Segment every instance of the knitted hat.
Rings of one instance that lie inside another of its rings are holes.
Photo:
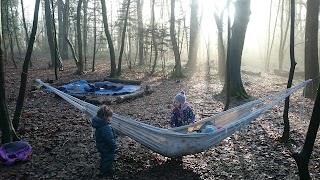
[[[176,100],[182,104],[184,104],[186,100],[186,97],[184,91],[179,92],[175,97],[175,101]]]

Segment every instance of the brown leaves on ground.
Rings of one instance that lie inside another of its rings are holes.
[[[117,141],[119,146],[119,151],[116,157],[115,166],[116,172],[113,177],[104,177],[104,179],[239,179],[299,179],[296,164],[289,154],[289,150],[299,150],[303,145],[313,107],[313,101],[301,97],[302,91],[298,91],[290,98],[290,114],[291,136],[292,142],[289,146],[278,143],[276,139],[282,135],[283,127],[282,115],[283,111],[283,102],[262,115],[245,128],[224,140],[218,145],[204,152],[183,157],[183,163],[176,162],[151,151],[128,137],[119,137]],[[54,79],[54,70],[47,70],[45,66],[46,62],[42,61],[43,66],[31,68],[28,75],[28,85],[19,132],[20,137],[32,145],[33,152],[29,161],[8,167],[2,166],[0,170],[0,179],[98,179],[99,167],[99,156],[92,135],[93,131],[90,125],[90,119],[65,101],[51,93],[45,93],[40,90],[31,90],[33,85],[38,85],[33,81],[38,78],[43,80]],[[218,113],[223,110],[225,99],[219,94],[223,86],[215,72],[210,75],[197,74],[192,77],[179,80],[167,79],[138,72],[123,72],[123,78],[143,80],[142,86],[152,85],[155,91],[151,94],[128,102],[110,105],[114,112],[158,127],[167,128],[173,98],[181,89],[186,92],[187,100],[193,107],[198,119]],[[247,93],[254,98],[258,98],[286,88],[287,79],[268,74],[262,72],[261,77],[246,75],[242,77]],[[102,79],[108,75],[104,61],[99,61],[96,72],[89,71],[84,75],[75,75],[75,68],[71,59],[65,63],[65,71],[59,73],[60,80],[54,82],[53,86],[83,79],[87,80]],[[18,93],[21,71],[6,63],[5,71],[6,85],[6,92],[10,113],[13,114]],[[319,134],[310,160],[309,167],[312,179],[320,179]],[[112,96],[100,96],[95,98],[105,99],[116,98]],[[231,105],[234,106],[244,102],[233,100]],[[293,83],[297,84],[303,80],[295,80]]]

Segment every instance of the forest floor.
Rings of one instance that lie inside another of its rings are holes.
[[[102,179],[137,179],[141,180],[158,179],[188,179],[192,180],[203,179],[299,179],[297,166],[294,160],[290,155],[289,150],[299,151],[303,145],[311,116],[314,102],[308,99],[303,98],[301,89],[290,97],[290,106],[291,144],[281,144],[276,139],[282,135],[283,129],[283,101],[256,119],[246,127],[227,138],[217,145],[206,151],[192,155],[184,156],[182,164],[155,153],[128,137],[118,137],[117,141],[119,148],[115,163],[116,173],[111,177],[106,177]],[[22,117],[18,133],[22,140],[29,142],[34,150],[28,162],[20,162],[10,166],[0,166],[0,179],[100,179],[97,175],[99,171],[99,154],[95,146],[95,142],[91,135],[92,131],[89,118],[65,101],[51,93],[46,93],[41,90],[32,90],[32,85],[38,85],[33,80],[38,79],[55,79],[54,70],[46,68],[48,62],[39,59],[35,66],[29,69],[28,82]],[[169,117],[173,98],[181,89],[186,92],[187,100],[192,106],[198,120],[223,111],[225,98],[219,94],[223,86],[215,72],[210,74],[200,73],[180,80],[148,75],[142,72],[124,70],[122,77],[126,79],[142,80],[142,86],[149,85],[154,86],[154,92],[149,95],[122,103],[110,105],[114,112],[157,127],[168,128]],[[262,72],[261,76],[241,75],[247,93],[253,98],[258,98],[286,88],[287,79]],[[72,59],[65,62],[65,70],[58,72],[59,80],[53,82],[52,87],[82,79],[89,80],[102,79],[108,76],[107,66],[104,61],[99,61],[95,72],[88,71],[85,75],[75,75],[76,68]],[[8,61],[5,66],[5,79],[7,100],[10,113],[13,114],[20,85],[21,68],[15,69]],[[320,179],[320,143],[318,134],[311,157],[309,165],[310,174],[313,179]],[[236,100],[231,101],[232,107],[244,102]],[[294,79],[294,85],[303,81],[302,79]],[[111,96],[102,96],[99,98],[116,98]],[[199,72],[206,71],[199,68]]]

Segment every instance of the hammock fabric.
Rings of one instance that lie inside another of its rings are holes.
[[[220,113],[210,117],[205,118],[191,125],[178,127],[170,129],[165,129],[149,125],[114,113],[111,124],[114,129],[119,132],[130,137],[150,149],[164,156],[171,157],[179,157],[204,151],[219,143],[224,139],[243,127],[259,116],[264,113],[291,94],[308,84],[312,80],[307,80],[298,85],[247,103]],[[99,108],[96,106],[76,98],[61,91],[37,79],[36,81],[47,88],[51,89],[55,93],[84,113],[91,117],[95,116]],[[194,131],[199,129],[205,124],[212,124],[219,128],[210,133],[195,133]]]

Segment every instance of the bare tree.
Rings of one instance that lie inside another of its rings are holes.
[[[101,0],[102,12],[103,21],[105,33],[106,35],[109,47],[110,58],[111,64],[111,71],[109,76],[112,77],[116,77],[117,74],[116,69],[115,52],[113,43],[111,35],[109,30],[107,17],[106,6],[105,0]]]
[[[175,65],[173,71],[173,77],[177,77],[178,78],[183,77],[182,71],[181,62],[180,56],[179,49],[176,38],[175,27],[175,0],[171,0],[171,10],[170,27],[170,34],[173,50],[175,58]]]
[[[314,84],[319,84],[319,72],[318,51],[318,27],[319,5],[319,1],[317,0],[308,0],[307,3],[307,14],[306,18],[305,35],[305,79],[314,79],[314,80],[313,84],[312,84],[308,84],[306,88],[305,95],[308,98],[315,98],[316,92],[317,92],[317,88]]]
[[[251,13],[250,6],[250,0],[237,0],[234,5],[235,5],[235,11],[230,42],[230,56],[227,61],[230,61],[230,65],[226,71],[230,77],[230,82],[226,81],[224,85],[223,92],[226,92],[227,88],[228,82],[230,86],[230,96],[235,96],[243,98],[247,98],[248,96],[243,86],[241,75],[241,70],[240,72],[241,64],[242,52],[245,38],[246,30],[249,19]]]

